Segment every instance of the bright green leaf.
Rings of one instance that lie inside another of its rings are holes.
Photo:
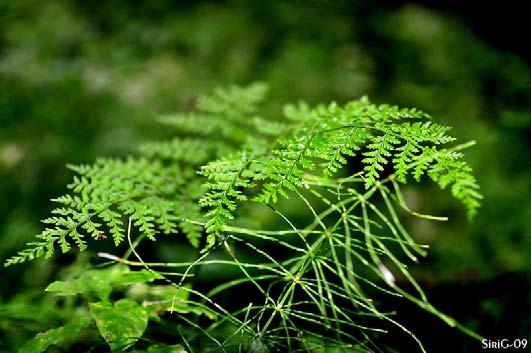
[[[142,335],[147,327],[148,317],[147,313],[144,308],[134,301],[127,299],[118,300],[113,306],[110,302],[105,301],[97,303],[90,304],[90,311],[102,336],[112,349],[123,349],[128,347],[135,343]]]

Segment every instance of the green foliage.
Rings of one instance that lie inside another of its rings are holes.
[[[90,312],[95,321],[100,333],[108,343],[112,350],[124,350],[135,343],[142,335],[147,326],[148,319],[148,315],[145,309],[134,301],[127,299],[122,299],[112,304],[106,301],[90,304]]]
[[[416,279],[436,287],[453,282],[486,281],[504,271],[527,271],[531,257],[531,205],[529,175],[530,71],[528,65],[511,52],[499,52],[453,16],[413,4],[390,6],[360,1],[338,1],[332,6],[316,1],[301,6],[295,2],[190,2],[152,1],[103,3],[58,0],[42,2],[5,2],[0,5],[1,38],[0,69],[0,193],[4,201],[0,206],[0,252],[2,259],[12,255],[41,230],[38,219],[47,216],[51,196],[60,195],[70,175],[63,163],[92,161],[97,156],[122,156],[140,141],[156,140],[152,144],[184,144],[187,136],[164,138],[173,133],[171,128],[160,129],[150,118],[185,104],[193,111],[195,95],[216,83],[243,82],[258,78],[271,84],[272,92],[262,111],[275,116],[279,103],[303,96],[309,102],[350,99],[367,93],[374,101],[421,107],[435,116],[438,123],[454,126],[452,133],[464,140],[478,139],[478,145],[465,156],[484,187],[483,212],[469,225],[457,215],[458,204],[428,183],[400,185],[410,208],[451,216],[451,222],[427,222],[405,215],[400,206],[397,211],[405,226],[430,246],[430,262],[419,267],[409,266]],[[0,303],[0,351],[15,351],[36,333],[65,324],[70,311],[61,296],[41,295],[46,283],[65,276],[56,273],[71,256],[61,256],[60,261],[44,261],[4,269]],[[157,237],[158,242],[141,242],[140,253],[147,258],[164,261],[188,261],[195,251],[184,245],[184,236]],[[245,202],[239,204],[231,223],[259,229],[280,229],[284,224],[267,208]],[[200,283],[233,280],[238,267],[204,264]],[[275,203],[297,225],[311,215],[297,197]],[[94,241],[86,235],[88,249],[78,261],[87,261],[95,249],[120,252],[125,244],[115,250],[110,232],[105,232],[106,241]],[[208,142],[219,142],[213,137],[194,152],[194,143],[180,155],[210,161],[208,154],[227,156],[221,149],[207,149]],[[523,310],[519,319],[503,322],[515,332],[527,333]],[[309,337],[304,340],[318,351],[341,350],[324,346],[327,339]],[[259,254],[238,246],[236,253],[242,261],[253,262]],[[258,124],[259,133],[281,134],[270,120],[255,118],[270,124]],[[360,172],[362,155],[347,158],[347,167]],[[179,222],[179,231],[189,235],[188,227],[201,230],[203,226],[190,222]],[[491,319],[481,316],[479,330],[515,313]],[[197,203],[190,203],[176,212],[191,220],[201,220],[201,216],[183,213]],[[501,313],[509,311],[505,291],[499,301]],[[187,195],[201,195],[199,177]],[[477,320],[475,313],[459,310],[468,319]],[[314,204],[314,185],[309,183],[310,201]],[[229,255],[215,248],[212,257]],[[339,168],[339,177],[352,171]],[[135,240],[138,233],[134,227],[130,236]],[[227,230],[219,238],[231,239]],[[86,349],[95,342],[83,340]],[[277,247],[265,251],[276,255]],[[206,131],[214,124],[201,124]],[[166,161],[172,151],[160,157]],[[121,231],[126,234],[127,218]],[[384,175],[392,171],[388,163]],[[334,182],[332,171],[327,182]]]
[[[93,337],[96,328],[101,338],[106,342],[113,351],[122,351],[131,346],[141,338],[148,324],[148,319],[158,321],[163,314],[168,312],[174,315],[205,315],[211,319],[216,317],[210,310],[204,310],[200,304],[189,300],[190,290],[184,286],[178,287],[174,285],[155,285],[150,283],[164,278],[160,273],[144,269],[133,272],[129,267],[121,264],[103,268],[83,270],[76,278],[63,281],[54,281],[45,290],[60,298],[80,295],[83,299],[83,306],[76,309],[65,325],[37,334],[34,338],[21,348],[21,352],[45,352],[50,345],[66,346],[82,339],[90,333]],[[181,346],[172,346],[155,345],[148,348],[148,352],[180,352]],[[112,292],[113,297],[122,296],[123,298],[113,302],[109,300]]]
[[[144,158],[130,158],[124,161],[108,159],[101,159],[92,166],[85,165],[69,167],[80,175],[74,178],[74,182],[68,186],[74,192],[53,200],[61,205],[52,211],[55,215],[43,221],[48,227],[37,238],[30,248],[21,252],[18,257],[11,258],[7,263],[15,263],[43,256],[50,257],[58,244],[63,252],[70,251],[72,241],[81,251],[87,247],[86,237],[90,236],[95,240],[103,240],[108,232],[117,246],[125,239],[124,217],[129,217],[142,234],[153,240],[157,231],[167,234],[176,233],[181,215],[177,213],[181,202],[190,202],[190,212],[193,212],[193,203],[183,198],[186,188],[182,186],[181,170],[175,166],[165,167],[160,160],[150,161]],[[198,229],[192,229],[187,235],[192,241],[198,237]]]
[[[177,114],[160,117],[160,121],[175,128],[181,133],[189,135],[200,136],[205,144],[199,148],[204,151],[211,148],[220,155],[230,151],[234,151],[247,142],[253,136],[258,124],[263,121],[256,116],[259,104],[263,101],[267,90],[265,84],[255,83],[244,88],[233,86],[226,89],[219,88],[208,96],[199,97],[194,104],[194,111],[184,114]],[[168,148],[160,146],[161,151],[169,152]],[[206,161],[198,159],[198,165]],[[203,154],[202,150],[199,155]]]
[[[51,211],[55,215],[43,221],[48,226],[29,247],[7,261],[7,265],[43,257],[49,258],[59,245],[62,252],[68,252],[73,242],[81,250],[87,249],[87,235],[96,240],[103,240],[108,232],[117,246],[125,239],[127,218],[141,234],[154,241],[157,233],[170,234],[183,232],[193,246],[198,247],[201,234],[201,228],[187,220],[201,220],[197,199],[200,194],[195,189],[195,168],[218,154],[233,150],[238,146],[245,143],[256,129],[252,114],[256,112],[256,106],[263,98],[266,90],[264,84],[254,84],[245,88],[231,87],[226,90],[220,88],[211,96],[200,98],[197,103],[197,112],[166,117],[162,120],[191,136],[174,139],[168,142],[153,142],[140,145],[141,157],[131,157],[124,160],[112,159],[100,159],[93,165],[68,166],[77,174],[69,187],[73,193],[53,199],[61,206]],[[213,126],[212,130],[203,128]]]
[[[443,188],[451,184],[453,196],[462,201],[471,217],[476,213],[481,197],[476,180],[471,174],[471,168],[461,161],[463,154],[440,147],[456,139],[446,134],[449,128],[429,121],[410,123],[409,119],[430,119],[426,114],[415,109],[401,109],[395,106],[373,105],[365,97],[358,101],[353,101],[342,107],[334,103],[328,106],[320,106],[310,111],[306,105],[286,108],[287,117],[297,116],[298,120],[271,148],[251,153],[245,151],[210,163],[202,168],[201,174],[207,176],[211,181],[204,185],[210,192],[200,200],[202,205],[211,208],[208,214],[207,229],[209,233],[219,234],[226,221],[233,218],[232,213],[236,208],[236,203],[248,200],[243,191],[263,182],[254,200],[263,203],[276,203],[280,196],[288,197],[288,192],[305,187],[305,174],[312,173],[326,177],[333,175],[347,163],[347,159],[359,155],[364,157],[361,161],[364,166],[359,176],[364,179],[366,190],[383,180],[385,166],[389,165],[395,172],[390,176],[405,184],[411,172],[417,182],[426,173]]]
[[[479,336],[432,306],[405,264],[427,254],[423,246],[416,243],[403,226],[395,207],[399,206],[414,216],[438,220],[445,218],[418,214],[406,205],[399,186],[427,175],[442,188],[449,187],[454,197],[464,204],[470,217],[475,214],[481,198],[472,170],[463,160],[462,150],[474,143],[449,146],[456,139],[447,134],[449,128],[433,122],[428,115],[419,110],[372,104],[366,97],[341,105],[334,103],[311,108],[304,103],[284,107],[285,120],[277,121],[259,115],[258,104],[264,99],[265,85],[255,84],[249,86],[218,89],[212,94],[198,99],[193,112],[163,117],[163,122],[177,128],[179,136],[171,140],[141,145],[140,155],[123,159],[100,159],[93,165],[70,166],[76,174],[70,193],[54,200],[61,204],[45,222],[48,226],[28,248],[6,262],[10,265],[43,256],[50,257],[57,245],[66,253],[74,242],[81,251],[88,247],[87,237],[100,242],[108,232],[117,246],[127,238],[129,247],[124,257],[99,252],[99,257],[121,263],[110,268],[86,270],[74,279],[53,282],[46,290],[60,296],[82,295],[100,334],[114,351],[138,346],[150,320],[172,323],[177,320],[182,345],[170,349],[206,349],[209,345],[222,351],[231,347],[253,351],[282,350],[297,351],[317,342],[312,352],[329,345],[339,348],[350,346],[362,352],[378,351],[377,334],[384,331],[376,322],[390,324],[410,335],[424,352],[423,344],[406,328],[378,308],[368,294],[369,290],[405,298],[473,337]],[[196,258],[182,262],[146,262],[138,249],[145,238],[159,242],[161,233],[170,235],[184,232],[190,245],[201,248]],[[193,286],[199,268],[207,268],[213,264],[238,268],[239,276],[203,292]],[[234,311],[215,301],[228,291],[248,284],[261,295],[262,304],[245,303]],[[256,219],[252,212],[264,212],[264,207],[280,220],[257,229],[241,225]],[[308,215],[304,222],[290,219],[289,201],[295,199]],[[60,340],[64,328],[49,333],[49,345]],[[245,260],[238,255],[243,248],[255,253],[255,261]],[[406,281],[414,288],[414,295],[397,285],[397,277]],[[124,297],[113,302],[115,291],[122,291]],[[273,247],[281,247],[280,255],[266,251]],[[374,318],[375,322],[357,321],[358,317]],[[166,268],[182,268],[183,272],[167,272]],[[203,314],[210,320],[205,324],[197,318]],[[139,271],[131,271],[135,266],[144,267]],[[171,321],[165,314],[175,315]],[[134,253],[135,261],[127,259]]]
[[[46,291],[53,292],[58,295],[64,296],[68,296],[80,294],[91,294],[96,295],[102,300],[107,300],[113,289],[117,287],[131,285],[135,283],[142,283],[149,282],[162,277],[156,273],[145,270],[137,271],[132,271],[126,266],[122,265],[118,265],[106,269],[94,270],[89,270],[83,273],[80,277],[70,281],[56,281],[47,286]]]
[[[249,180],[253,175],[248,173],[248,165],[250,161],[247,157],[247,153],[243,152],[234,156],[234,158],[225,158],[202,167],[201,174],[207,176],[210,181],[202,185],[208,191],[200,200],[200,205],[206,208],[210,208],[206,215],[208,219],[206,226],[207,231],[212,235],[220,235],[227,220],[234,219],[232,213],[236,208],[236,201],[242,202],[248,200],[242,190],[253,187]],[[216,241],[216,237],[210,235],[207,239],[207,246],[212,247]]]
[[[74,322],[69,323],[64,326],[46,331],[37,335],[35,338],[25,344],[19,351],[19,353],[38,353],[45,352],[51,345],[55,345],[67,341],[73,341],[78,338],[80,331],[90,325],[90,320],[85,319],[81,319]]]

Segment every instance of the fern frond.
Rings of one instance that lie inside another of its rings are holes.
[[[263,100],[267,91],[267,85],[256,83],[245,87],[233,86],[226,88],[218,88],[211,94],[198,98],[194,111],[183,114],[174,114],[161,117],[159,121],[172,126],[181,134],[200,136],[204,139],[208,137],[217,141],[222,140],[233,146],[233,151],[223,150],[228,153],[236,151],[238,147],[245,143],[249,136],[253,134],[258,126],[256,119],[263,122],[267,120],[257,116],[259,105]],[[227,155],[219,153],[218,156]]]
[[[209,208],[206,214],[207,220],[206,225],[206,229],[208,233],[206,249],[210,248],[221,234],[227,221],[234,218],[233,213],[237,207],[237,202],[242,202],[248,199],[244,191],[255,186],[252,180],[257,177],[251,165],[254,161],[254,155],[244,150],[243,152],[223,158],[217,161],[212,162],[202,167],[199,173],[209,180],[203,184],[205,193],[199,201],[199,205],[204,208]]]
[[[221,115],[216,115],[199,112],[190,112],[168,115],[159,117],[158,121],[169,126],[179,133],[185,135],[189,135],[198,137],[202,139],[211,138],[215,138],[222,139],[224,143],[232,144],[234,149],[234,145],[238,145],[244,143],[246,139],[247,127],[236,121],[230,121]],[[245,122],[249,119],[240,119]]]
[[[435,123],[423,111],[388,105],[373,105],[366,96],[341,106],[335,103],[310,108],[306,103],[284,107],[285,123],[259,116],[259,105],[264,99],[266,88],[263,84],[253,84],[246,87],[233,86],[226,89],[218,89],[211,95],[199,98],[194,111],[165,117],[161,120],[174,126],[182,136],[170,140],[147,143],[139,146],[141,157],[122,160],[102,159],[92,165],[70,166],[77,174],[69,187],[73,193],[55,199],[61,205],[53,211],[54,216],[46,220],[47,228],[29,250],[22,252],[18,261],[44,255],[50,256],[57,245],[66,253],[74,243],[81,250],[86,249],[88,237],[99,240],[109,232],[116,245],[124,240],[124,220],[130,218],[140,233],[154,240],[157,233],[185,233],[192,245],[198,246],[202,231],[198,223],[185,220],[200,220],[204,209],[208,238],[207,249],[218,239],[227,223],[233,218],[239,203],[247,201],[251,192],[253,201],[267,204],[272,203],[298,189],[308,187],[308,179],[317,176],[331,177],[347,166],[350,160],[358,158],[364,167],[355,174],[362,174],[367,190],[392,174],[398,181],[407,182],[409,174],[418,181],[426,173],[443,188],[451,185],[452,194],[464,204],[472,216],[479,205],[478,187],[469,167],[460,160],[463,154],[441,147],[456,140],[447,134],[449,128]],[[199,175],[205,178],[202,195],[188,196],[187,184],[204,182],[193,173],[201,165]]]
[[[273,121],[257,116],[253,120],[256,131],[267,136],[271,136],[275,137],[284,134],[292,127],[288,124],[282,123],[277,121]]]
[[[384,166],[388,163],[394,149],[400,142],[400,140],[391,134],[387,132],[382,135],[376,136],[373,141],[373,142],[367,145],[367,149],[370,150],[363,153],[365,158],[361,161],[367,166],[364,167],[366,182],[366,189],[375,184],[381,173],[384,170]]]
[[[289,197],[289,192],[307,186],[305,179],[308,175],[316,174],[328,177],[338,172],[356,155],[360,154],[366,190],[389,176],[406,183],[410,172],[417,182],[426,172],[442,187],[452,183],[452,194],[466,206],[472,216],[478,206],[480,196],[477,190],[477,184],[467,168],[455,163],[463,155],[440,147],[454,141],[454,137],[448,135],[449,128],[432,122],[427,114],[419,110],[386,105],[374,105],[365,97],[342,106],[337,104],[319,105],[312,109],[304,103],[284,107],[284,115],[294,123],[276,131],[284,134],[261,155],[262,171],[245,181],[241,180],[241,189],[224,194],[224,198],[213,200],[210,194],[202,205],[207,208],[214,207],[217,211],[209,211],[207,217],[210,221],[208,232],[220,233],[227,221],[231,219],[236,207],[236,200],[248,200],[242,189],[251,189],[255,184],[261,186],[252,201],[268,204],[277,202],[280,197]],[[232,165],[225,159],[221,159],[220,164],[210,163],[210,168],[230,165],[242,167],[239,160],[232,160]],[[217,172],[220,178],[243,174],[243,168],[239,173],[229,168],[223,176],[221,167]],[[209,190],[231,184],[227,180],[215,185],[208,183],[204,186]],[[246,167],[256,162],[246,160]],[[387,166],[390,173],[385,173]]]
[[[464,162],[458,159],[463,155],[444,150],[440,152],[436,161],[430,168],[428,172],[429,176],[443,189],[451,184],[451,191],[453,196],[464,204],[467,210],[467,214],[469,218],[473,218],[476,214],[480,204],[479,200],[483,198],[479,191],[479,186],[475,178],[472,174],[473,169]]]
[[[233,86],[226,88],[217,88],[212,94],[199,98],[197,104],[198,110],[205,112],[222,115],[231,120],[238,120],[242,118],[256,113],[258,105],[263,101],[267,92],[267,85],[260,83],[255,83],[245,87]],[[253,122],[246,122],[250,124]]]
[[[284,107],[285,122],[260,116],[258,104],[264,99],[265,85],[255,85],[216,90],[212,95],[199,98],[194,111],[162,118],[179,130],[172,140],[146,143],[139,147],[139,156],[125,159],[99,159],[92,165],[68,166],[75,174],[69,193],[54,200],[58,205],[44,222],[47,228],[26,248],[5,263],[9,265],[41,257],[51,257],[56,250],[86,249],[90,240],[103,240],[108,233],[116,246],[124,241],[126,223],[137,235],[133,248],[145,237],[156,241],[160,234],[182,234],[193,247],[201,247],[202,255],[188,262],[170,263],[135,261],[105,253],[100,256],[132,266],[148,267],[147,274],[163,274],[149,267],[187,268],[184,272],[167,272],[172,276],[182,276],[179,285],[164,277],[167,281],[201,299],[198,312],[220,313],[221,320],[204,330],[200,321],[191,325],[207,335],[223,349],[232,341],[249,334],[258,349],[292,351],[291,343],[305,345],[309,333],[343,347],[345,342],[354,343],[365,352],[375,345],[366,332],[383,330],[360,324],[355,315],[369,316],[397,326],[409,334],[423,347],[413,334],[382,312],[368,296],[364,288],[405,298],[453,325],[454,321],[432,307],[403,260],[417,261],[417,256],[427,255],[422,245],[417,244],[402,225],[394,203],[416,216],[440,220],[445,218],[423,215],[408,208],[400,191],[400,182],[419,181],[426,175],[464,204],[470,217],[476,213],[481,197],[478,184],[460,151],[468,145],[449,146],[456,139],[448,134],[449,128],[435,123],[423,111],[388,105],[374,105],[365,97],[342,105],[335,103],[310,108],[306,103]],[[236,266],[245,276],[221,284],[206,295],[182,285],[194,267],[208,264]],[[213,301],[217,293],[244,283],[253,285],[265,296],[264,304],[230,312]],[[232,223],[242,205],[250,201],[265,204],[280,218],[274,230],[242,228]],[[293,222],[278,200],[295,197],[305,209],[297,222]],[[209,252],[220,239],[229,257],[222,260],[207,258]],[[219,342],[214,336],[223,323],[235,324],[236,332]],[[256,253],[244,262],[238,259],[231,244],[243,246]],[[400,274],[416,291],[412,295],[397,284],[393,273]],[[173,294],[156,305],[173,308],[176,299]],[[261,247],[272,245],[271,249],[283,248],[276,254]],[[262,285],[262,279],[270,282],[269,289]],[[328,332],[334,332],[335,337],[329,341]],[[181,314],[195,311],[186,307]]]
[[[144,143],[140,145],[138,149],[140,153],[148,158],[155,158],[177,162],[181,162],[192,165],[202,165],[219,152],[223,150],[223,147],[221,142],[214,143],[197,138],[174,138],[168,141],[159,141]],[[228,145],[225,149],[229,149]]]
[[[312,143],[313,135],[300,138],[296,141],[293,139],[279,141],[279,147],[271,152],[272,156],[267,161],[267,171],[266,176],[267,180],[263,185],[261,193],[253,199],[255,201],[263,203],[277,202],[279,194],[287,198],[287,190],[294,190],[300,186],[304,174],[304,170],[311,170],[315,167],[308,149]]]
[[[68,166],[77,173],[69,187],[73,193],[52,200],[61,205],[51,212],[55,215],[43,221],[48,228],[38,237],[38,241],[30,245],[30,249],[22,251],[18,256],[8,261],[8,263],[22,262],[40,256],[51,257],[57,244],[63,253],[69,251],[73,242],[81,251],[87,248],[86,235],[98,241],[104,239],[108,231],[117,245],[124,241],[124,218],[129,217],[140,232],[153,240],[157,231],[167,234],[176,232],[179,221],[183,215],[178,214],[179,200],[174,197],[180,194],[183,180],[181,172],[178,168],[166,166],[159,161],[150,161],[144,158],[129,158],[126,160],[100,159],[92,166]]]
[[[50,257],[58,245],[63,253],[69,251],[74,243],[81,251],[87,248],[87,236],[97,240],[104,239],[108,232],[117,246],[124,240],[124,223],[128,217],[142,235],[154,240],[157,233],[169,234],[182,231],[193,246],[199,246],[203,228],[197,224],[203,217],[198,203],[201,193],[191,190],[191,185],[197,185],[195,171],[197,167],[217,157],[233,153],[244,144],[264,144],[253,136],[257,134],[274,135],[285,129],[283,124],[270,122],[257,116],[258,105],[263,99],[267,90],[264,84],[252,84],[246,87],[233,86],[226,89],[218,88],[213,94],[201,97],[197,101],[196,110],[190,113],[161,117],[162,121],[175,126],[182,137],[176,137],[168,141],[157,141],[142,144],[139,148],[141,157],[124,160],[112,159],[100,159],[93,165],[68,166],[76,173],[69,187],[72,193],[53,199],[61,205],[52,211],[54,216],[44,220],[47,227],[28,248],[6,262],[8,264],[17,263],[43,256]]]

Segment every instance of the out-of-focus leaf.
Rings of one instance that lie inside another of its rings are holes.
[[[203,314],[212,320],[216,317],[215,313],[196,304],[195,302],[188,300],[190,290],[186,286],[177,287],[170,285],[149,286],[140,284],[141,285],[133,286],[129,292],[130,295],[137,298],[145,298],[143,304],[150,315],[157,316],[161,313],[167,311],[171,313],[193,313],[199,315]]]
[[[49,300],[47,297],[43,297],[41,292],[26,291],[13,297],[10,301],[4,303],[0,303],[0,330],[4,328],[12,320],[18,320],[20,321],[27,320],[25,325],[30,326],[29,322],[46,324],[54,320],[61,320],[65,319],[61,310],[62,309],[56,306],[54,301]]]
[[[147,313],[144,308],[134,301],[129,299],[123,299],[118,301],[114,305],[106,301],[90,304],[90,311],[102,336],[113,350],[118,349],[124,349],[135,343],[142,335],[147,327],[148,317]]]
[[[107,299],[109,295],[116,286],[127,285],[138,283],[150,282],[161,277],[159,275],[147,270],[135,271],[131,271],[127,266],[117,265],[106,269],[90,270],[85,272],[77,279],[70,281],[56,281],[50,284],[45,291],[55,292],[59,295],[65,295],[63,296],[89,293],[93,293],[97,295],[103,300]]]
[[[82,329],[86,327],[91,323],[90,319],[83,318],[69,323],[63,326],[37,334],[33,339],[25,344],[19,351],[19,353],[38,353],[46,351],[49,346],[67,341],[74,340]]]

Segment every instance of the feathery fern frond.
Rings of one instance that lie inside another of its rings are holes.
[[[386,131],[386,132],[381,135],[376,136],[373,141],[373,142],[367,145],[367,149],[370,150],[363,153],[365,157],[362,161],[366,166],[364,168],[366,182],[365,184],[367,188],[375,184],[380,175],[379,174],[385,169],[384,167],[389,161],[395,146],[401,142],[398,138]]]
[[[52,211],[53,216],[43,221],[48,227],[38,236],[39,242],[33,245],[34,250],[28,250],[9,260],[8,264],[21,262],[36,257],[52,255],[55,244],[59,245],[63,253],[69,251],[73,242],[83,251],[87,246],[86,234],[97,241],[105,238],[107,231],[111,235],[116,246],[124,240],[124,218],[129,217],[142,233],[153,240],[157,231],[167,234],[177,232],[178,222],[181,216],[177,213],[179,204],[175,197],[183,187],[181,171],[174,166],[168,167],[157,161],[150,161],[144,158],[129,158],[126,160],[100,159],[92,166],[84,165],[68,167],[77,173],[73,182],[68,186],[72,193],[54,199],[60,206]]]
[[[274,135],[285,129],[284,124],[267,120],[258,116],[258,104],[263,100],[267,86],[258,83],[243,87],[233,86],[226,89],[219,88],[210,95],[200,97],[197,101],[196,111],[160,119],[176,127],[179,136],[170,140],[144,143],[139,148],[140,157],[132,157],[125,160],[111,159],[100,159],[93,165],[69,166],[75,172],[74,181],[69,187],[72,193],[54,199],[61,205],[51,212],[55,215],[43,221],[47,227],[29,247],[7,261],[6,266],[43,256],[50,257],[58,245],[63,252],[69,251],[73,243],[81,250],[87,249],[87,236],[97,240],[104,239],[109,232],[117,246],[124,240],[126,218],[130,219],[140,234],[154,240],[157,233],[170,234],[182,231],[194,247],[199,246],[203,228],[196,222],[201,220],[203,215],[198,201],[202,193],[192,189],[200,183],[195,172],[198,167],[218,157],[233,153],[245,143],[252,149],[264,144],[256,135]],[[215,230],[214,223],[210,220],[209,230]],[[227,190],[228,196],[233,196],[236,191]],[[223,213],[221,208],[217,213]]]
[[[472,168],[464,162],[460,160],[462,154],[444,150],[439,152],[435,162],[428,171],[429,176],[443,189],[451,184],[451,191],[453,196],[464,204],[467,210],[468,218],[474,218],[480,205],[480,201],[483,197],[479,192],[479,186],[475,178],[472,173]]]
[[[471,168],[462,162],[456,162],[464,155],[441,147],[456,140],[447,134],[449,128],[435,123],[422,111],[387,105],[373,105],[364,97],[359,100],[350,102],[343,106],[333,103],[327,106],[320,105],[311,110],[305,103],[285,106],[284,113],[293,123],[278,130],[281,135],[259,158],[263,171],[249,180],[239,180],[247,165],[252,165],[258,161],[247,161],[243,167],[237,154],[209,164],[221,176],[224,172],[236,177],[235,184],[249,189],[255,184],[260,186],[252,200],[265,204],[278,202],[279,196],[287,197],[290,191],[306,187],[305,176],[314,174],[330,177],[346,166],[349,159],[359,155],[363,166],[360,176],[364,179],[366,190],[390,176],[405,184],[410,172],[417,181],[426,173],[442,187],[452,184],[452,194],[466,206],[471,216],[479,206],[480,195],[477,191],[478,185],[471,174]],[[216,217],[212,220],[208,231],[218,234],[227,220],[231,219],[238,200],[248,200],[241,191],[222,195],[227,207],[225,217]],[[222,167],[235,165],[244,168],[238,173]],[[216,178],[213,174],[209,175],[209,167],[202,171],[208,178]],[[222,183],[217,186],[206,184],[207,189],[222,188]],[[213,206],[212,202],[202,204],[208,209]],[[410,123],[411,118],[418,121]],[[216,214],[209,211],[210,216]]]
[[[295,344],[302,346],[315,339],[343,347],[345,342],[362,351],[380,351],[371,334],[383,330],[365,324],[359,317],[385,321],[408,333],[423,348],[419,340],[403,326],[378,308],[365,292],[365,288],[405,298],[472,336],[477,336],[431,306],[421,288],[408,270],[404,260],[416,261],[427,253],[406,231],[395,208],[396,203],[413,215],[433,219],[442,217],[420,215],[406,207],[399,185],[413,179],[419,182],[425,174],[442,188],[450,188],[453,196],[464,204],[470,217],[475,214],[481,198],[471,167],[464,162],[461,150],[470,144],[449,146],[456,139],[448,134],[449,128],[435,123],[422,110],[372,104],[367,97],[341,105],[334,103],[311,108],[306,103],[284,107],[285,122],[260,116],[258,106],[265,96],[265,85],[255,85],[216,90],[212,95],[199,98],[194,111],[179,115],[167,116],[162,119],[176,128],[176,136],[171,140],[146,143],[139,147],[139,156],[125,159],[100,159],[93,165],[69,166],[76,174],[69,193],[54,200],[59,205],[45,221],[46,228],[29,247],[7,261],[6,265],[52,255],[58,246],[65,253],[74,245],[84,251],[89,239],[102,240],[108,233],[116,245],[124,241],[126,223],[133,224],[140,240],[144,237],[155,240],[159,234],[184,233],[192,247],[204,245],[198,258],[190,262],[168,263],[146,263],[137,254],[138,262],[105,253],[100,256],[132,266],[186,268],[177,284],[151,269],[144,274],[158,274],[152,279],[162,279],[201,298],[197,308],[201,312],[219,312],[221,319],[205,330],[200,324],[186,321],[222,348],[248,335],[250,348],[292,351]],[[244,275],[214,288],[206,295],[182,285],[194,267],[210,264],[236,266]],[[250,201],[268,206],[281,221],[274,226],[286,225],[288,229],[274,230],[241,228],[230,224],[242,205]],[[218,293],[244,283],[253,285],[264,297],[264,305],[250,306],[231,313],[212,300]],[[292,222],[277,201],[293,196],[304,207],[302,220]],[[257,263],[239,261],[232,245],[250,248]],[[205,259],[220,239],[230,260]],[[219,340],[211,333],[226,323],[236,326],[234,333]],[[410,283],[416,293],[410,294],[395,283],[395,274]],[[283,248],[278,254],[262,249],[255,241]],[[174,298],[167,298],[162,307],[174,305]],[[270,281],[267,290],[262,280]],[[240,350],[244,345],[241,340],[237,344]]]
[[[181,134],[196,136],[224,141],[228,145],[232,145],[234,152],[240,146],[247,141],[248,137],[254,135],[256,131],[256,119],[261,119],[257,116],[259,104],[264,100],[267,88],[264,84],[257,83],[244,87],[232,86],[228,88],[218,88],[212,94],[198,98],[194,110],[188,113],[167,115],[160,118],[160,121],[173,127]],[[225,154],[217,154],[222,157]]]
[[[161,141],[149,142],[141,144],[138,149],[141,154],[149,158],[157,158],[162,160],[166,160],[174,162],[180,162],[195,166],[201,165],[209,161],[213,156],[222,154],[225,149],[230,151],[230,146],[224,146],[222,142],[217,141],[215,142],[197,138],[176,138],[166,141]]]
[[[258,106],[264,99],[267,92],[267,86],[260,83],[255,83],[245,87],[231,86],[227,88],[217,88],[212,94],[199,98],[197,104],[197,108],[201,111],[224,116],[229,120],[241,122],[241,119],[257,113]],[[252,124],[248,120],[247,124]]]
[[[256,185],[251,181],[259,178],[260,170],[252,167],[251,164],[255,164],[254,155],[248,151],[243,152],[212,162],[202,167],[199,173],[209,180],[202,185],[206,192],[199,201],[200,206],[208,209],[206,215],[207,221],[205,226],[208,233],[206,249],[214,245],[216,240],[221,234],[227,221],[234,218],[233,213],[237,207],[236,203],[245,201],[248,199],[244,192],[247,189],[253,188]]]

